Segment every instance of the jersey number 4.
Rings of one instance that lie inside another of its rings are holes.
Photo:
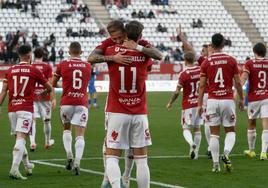
[[[25,90],[27,86],[29,79],[29,77],[27,76],[14,76],[12,77],[14,82],[13,81],[14,91],[13,95],[14,97],[18,96],[18,95],[23,97],[24,95]],[[21,84],[22,86],[22,88],[19,94],[18,93],[18,89]]]
[[[224,88],[225,87],[224,82],[223,73],[222,68],[218,68],[217,71],[214,81],[215,83],[219,83],[219,88]]]
[[[120,77],[120,86],[119,93],[127,93],[127,90],[125,88],[125,67],[119,67]],[[136,67],[130,67],[130,69],[132,73],[132,86],[130,91],[128,92],[133,93],[137,93],[136,85],[137,75],[137,71]]]

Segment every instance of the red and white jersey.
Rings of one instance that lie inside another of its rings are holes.
[[[36,67],[38,69],[43,73],[44,77],[48,80],[52,78],[52,69],[50,65],[44,62],[40,61],[36,61],[32,63],[32,66]],[[44,99],[41,98],[39,94],[40,92],[41,94],[44,90],[44,86],[40,84],[36,83],[34,91],[34,101],[38,101],[42,100],[43,101]],[[45,99],[46,100],[44,101],[49,101],[50,99],[50,94],[48,94]]]
[[[188,67],[183,71],[179,74],[178,86],[182,87],[183,89],[183,93],[182,106],[183,110],[186,109],[190,108],[197,107],[198,101],[198,92],[200,77],[200,68],[199,66],[196,66],[192,67]]]
[[[208,58],[205,56],[200,55],[197,60],[199,66],[201,66],[204,60]]]
[[[222,53],[214,53],[205,60],[203,62],[201,66],[201,76],[205,76],[207,78],[208,84],[208,98],[211,99],[233,99],[233,89],[232,91],[233,81],[234,75],[238,75],[238,69],[236,60],[232,57],[226,54]]]
[[[80,105],[88,107],[87,106],[88,102],[87,89],[88,83],[90,79],[91,71],[91,64],[87,62],[85,62],[78,58],[71,58],[73,59],[65,60],[61,61],[57,66],[56,71],[54,75],[60,77],[62,77],[62,83],[63,93],[62,93],[60,105],[72,105],[76,106]]]
[[[242,70],[249,73],[249,87],[248,98],[249,102],[262,100],[267,99],[268,99],[268,60],[266,59],[253,59],[255,60],[250,60],[246,62]]]
[[[132,63],[129,65],[122,65],[117,63],[111,62],[108,63],[109,75],[110,80],[109,91],[106,107],[106,112],[122,113],[127,114],[147,114],[146,92],[146,88],[145,81],[147,77],[147,67],[151,66],[152,62],[149,57],[145,56],[142,52],[139,52],[135,50],[127,49],[124,47],[119,45],[115,45],[115,46],[107,48],[105,55],[114,55],[120,52],[122,52],[126,55],[132,56]]]
[[[104,54],[107,48],[112,46],[117,45],[112,39],[113,38],[109,38],[105,40],[100,43],[96,48],[97,49],[101,49],[103,52]],[[143,39],[142,39],[138,41],[138,44],[142,46],[147,47],[151,46],[151,44],[147,41]]]
[[[8,85],[8,91],[9,99],[8,110],[9,112],[24,111],[33,112],[33,105],[34,91],[35,85],[36,83],[44,85],[48,80],[42,75],[41,71],[27,63],[23,62],[20,63],[9,68],[6,74],[5,80],[3,81],[6,81]]]

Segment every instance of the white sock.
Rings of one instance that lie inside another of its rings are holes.
[[[67,156],[68,159],[72,159],[73,158],[72,147],[72,134],[70,130],[64,130],[63,135],[63,142],[64,146]]]
[[[23,139],[17,139],[15,145],[13,149],[13,156],[12,169],[14,170],[18,170],[19,168],[19,166],[23,156],[25,145],[25,140]]]
[[[30,144],[32,145],[36,144],[35,140],[36,132],[36,120],[34,119],[33,118],[32,125],[31,135],[29,135],[30,139]]]
[[[262,153],[266,153],[267,152],[268,142],[268,130],[263,130],[262,135]]]
[[[210,138],[210,146],[212,157],[214,163],[219,163],[219,136],[217,135],[211,135]]]
[[[194,138],[194,142],[196,146],[196,152],[198,155],[198,152],[200,147],[201,139],[202,137],[201,132],[195,132]]]
[[[189,144],[191,147],[193,144],[193,140],[191,132],[189,129],[184,129],[183,131],[183,135],[185,139]]]
[[[108,180],[108,177],[106,171],[106,146],[104,141],[103,146],[103,150],[102,148],[103,154],[103,158],[104,172],[104,181]]]
[[[256,135],[257,137],[256,130],[257,129],[252,129],[254,130],[248,130],[247,133],[248,143],[249,149],[250,151],[254,151],[255,149]]]
[[[136,164],[136,173],[137,183],[139,188],[149,188],[150,186],[150,173],[147,161],[147,156],[144,156],[144,158],[136,158],[134,159]]]
[[[45,141],[46,145],[47,143],[48,145],[51,138],[51,121],[49,120],[45,120],[44,123],[44,127]]]
[[[75,150],[75,164],[76,162],[79,166],[80,164],[80,162],[83,155],[85,145],[85,141],[83,136],[78,136],[76,137]]]
[[[24,144],[24,148],[23,155],[22,159],[24,166],[29,166],[27,165],[31,162],[29,162],[28,152]]]
[[[204,126],[205,134],[208,146],[208,151],[210,151],[209,145],[210,141],[210,126],[206,125],[206,122]]]
[[[130,177],[132,169],[134,164],[133,155],[133,151],[132,149],[128,149],[126,150],[125,151],[125,170],[123,174],[124,177]]]
[[[115,156],[110,156],[106,158],[106,172],[110,183],[112,187],[113,188],[120,188],[121,184],[120,186],[121,172],[119,166],[119,159]]]
[[[224,155],[227,155],[228,156],[232,150],[235,143],[236,137],[236,133],[234,132],[227,132],[226,134],[224,148]]]

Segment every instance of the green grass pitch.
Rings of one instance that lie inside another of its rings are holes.
[[[210,160],[205,157],[201,157],[197,160],[191,160],[187,157],[176,157],[179,156],[184,156],[189,154],[189,146],[183,138],[180,123],[180,114],[179,101],[174,105],[171,111],[166,111],[165,106],[171,94],[167,92],[152,92],[147,94],[148,102],[150,127],[153,144],[149,149],[149,156],[171,156],[166,158],[153,158],[149,159],[149,163],[151,174],[151,181],[167,184],[180,186],[197,188],[202,187],[226,187],[230,188],[243,187],[264,187],[268,186],[268,180],[267,176],[268,166],[268,161],[260,161],[258,156],[253,160],[241,155],[230,157],[233,163],[234,169],[232,173],[228,173],[223,171],[215,175],[211,171],[212,164]],[[75,176],[70,172],[60,167],[37,164],[35,164],[34,174],[25,181],[12,180],[8,178],[8,173],[11,165],[12,157],[12,151],[14,144],[14,137],[9,135],[9,126],[7,114],[7,108],[5,104],[2,108],[2,114],[0,117],[0,188],[99,188],[102,181],[102,176],[82,171],[80,176]],[[91,110],[89,116],[88,128],[86,132],[86,144],[84,154],[85,159],[81,163],[81,168],[88,170],[103,172],[102,156],[102,146],[104,135],[104,109],[106,93],[100,93],[98,100],[100,108]],[[44,143],[43,127],[40,121],[38,121],[37,128],[37,150],[29,153],[31,160],[52,159],[65,159],[65,153],[62,141],[62,127],[59,118],[58,106],[53,112],[52,123],[52,136],[55,140],[55,145],[46,151],[43,147]],[[247,117],[245,112],[241,113],[239,111],[238,115],[236,143],[231,154],[242,154],[243,150],[247,148],[247,139],[246,128]],[[257,132],[256,152],[260,154],[261,145],[260,141],[261,137],[261,130],[259,124]],[[201,143],[200,155],[205,155],[207,146],[204,134]],[[54,164],[63,165],[65,161],[53,161],[49,160],[45,162]],[[137,187],[135,181],[131,181],[131,187]],[[135,166],[131,176],[135,178]],[[161,186],[151,184],[152,188]],[[20,171],[24,174],[23,164]],[[122,168],[123,166],[123,160],[120,161]],[[30,144],[27,140],[27,148]],[[224,141],[221,136],[221,143]],[[221,144],[221,151],[223,148]]]

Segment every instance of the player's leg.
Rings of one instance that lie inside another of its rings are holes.
[[[43,130],[45,137],[45,146],[44,144],[45,149],[47,149],[55,143],[54,139],[51,139],[51,124],[52,106],[51,101],[44,101],[43,103],[42,101],[41,111],[41,115],[43,120],[43,124],[44,124]]]
[[[39,102],[34,102],[34,116],[32,124],[32,128],[31,133],[29,136],[30,140],[30,151],[35,151],[37,145],[36,144],[36,139],[35,141],[36,133],[36,119],[41,117],[39,111]]]
[[[183,130],[183,136],[187,143],[189,144],[190,148],[190,158],[192,158],[192,160],[195,156],[194,150],[196,149],[196,145],[194,143],[192,134],[190,129],[193,122],[192,120],[192,116],[189,114],[193,114],[192,113],[190,109],[185,109],[187,110],[182,110],[181,115],[181,123]]]
[[[196,147],[195,151],[195,155],[194,159],[198,159],[198,155],[201,141],[202,136],[200,128],[200,126],[196,128],[194,128],[194,144]]]
[[[136,176],[137,180],[138,188],[149,188],[150,186],[150,172],[147,160],[147,147],[142,147],[144,148],[135,148],[133,149],[134,159],[136,166]]]
[[[248,122],[247,136],[248,144],[248,150],[245,150],[244,153],[246,155],[250,157],[251,157],[251,158],[256,156],[255,151],[255,145],[257,133],[256,132],[256,119],[249,119]]]
[[[74,107],[69,105],[64,105],[60,107],[60,115],[64,130],[63,131],[63,138],[62,136],[64,148],[66,152],[67,159],[66,164],[66,168],[67,170],[71,170],[73,165],[73,157],[72,146],[72,142],[71,119],[73,115],[74,111]]]
[[[85,146],[85,144],[84,135],[87,124],[88,118],[88,108],[87,108],[83,106],[75,106],[75,110],[73,116],[71,120],[71,124],[73,128],[74,127],[76,131],[75,146],[75,157],[73,169],[76,176],[80,174],[80,162],[82,158]]]
[[[222,123],[224,127],[226,135],[225,136],[224,148],[224,152],[222,156],[222,160],[227,171],[231,171],[232,170],[232,166],[231,162],[229,158],[229,155],[233,148],[236,140],[235,126],[236,122],[235,108],[235,104],[233,100],[224,100],[220,102],[221,108],[222,119]]]
[[[220,126],[218,125],[214,125],[216,126],[210,126],[210,130],[211,134],[210,138],[210,142],[209,146],[211,150],[212,159],[213,163],[213,167],[212,171],[215,172],[216,172],[220,171],[219,156],[219,142]]]
[[[31,134],[29,135],[30,141],[30,151],[35,151],[37,145],[36,144],[35,138],[36,136],[36,118],[33,119]]]
[[[93,97],[93,105],[96,109],[98,107],[97,100],[97,93],[95,88],[94,87],[95,92],[94,90]]]
[[[24,146],[24,150],[23,154],[22,161],[24,165],[26,174],[27,176],[31,176],[32,175],[32,171],[34,167],[34,165],[35,164],[31,163],[30,164],[28,152],[26,148],[26,146]]]
[[[26,148],[25,147],[26,139],[31,128],[32,120],[33,116],[32,113],[28,112],[20,111],[18,112],[9,114],[10,121],[13,125],[13,126],[10,127],[17,127],[15,128],[16,134],[16,142],[13,151],[13,157],[12,166],[10,172],[10,177],[16,179],[27,179],[20,174],[19,170],[19,166],[22,160]],[[15,123],[16,126],[14,126]]]
[[[210,138],[210,127],[211,126],[207,125],[206,116],[206,111],[207,105],[208,95],[209,94],[205,93],[203,99],[203,115],[202,115],[204,122],[203,120],[204,124],[204,131],[208,147],[207,150],[207,155],[210,160],[212,158],[211,153],[210,146],[209,148]]]
[[[92,95],[89,91],[88,96],[88,107],[90,110],[91,106],[91,97],[92,99],[91,95]]]
[[[121,188],[121,185],[120,181],[121,177],[121,173],[119,165],[119,158],[121,155],[121,150],[119,149],[106,148],[106,171],[110,184],[112,187],[113,188]]]
[[[128,185],[130,184],[130,179],[132,168],[133,170],[134,162],[133,149],[126,149],[125,152],[125,157],[124,155],[125,161],[125,167],[124,172],[122,176],[122,180],[123,184]]]
[[[267,156],[266,152],[267,154],[268,142],[268,100],[263,100],[265,101],[262,101],[261,109],[261,113],[260,115],[262,123],[263,130],[262,135],[262,149],[260,159],[263,160],[267,160]]]
[[[119,162],[119,158],[117,157],[121,156],[121,150],[123,149],[127,149],[130,147],[129,144],[129,131],[132,120],[132,116],[127,114],[115,113],[107,113],[106,116],[107,127],[106,142],[107,146],[106,151],[106,172],[110,183],[113,188],[120,188],[121,171],[120,170],[118,162]]]
[[[140,188],[149,188],[150,186],[150,172],[149,167],[147,161],[147,146],[151,145],[152,144],[151,139],[149,128],[148,118],[147,115],[135,115],[133,118],[132,125],[130,131],[130,145],[133,149],[134,159],[136,166],[136,175],[138,186]]]

